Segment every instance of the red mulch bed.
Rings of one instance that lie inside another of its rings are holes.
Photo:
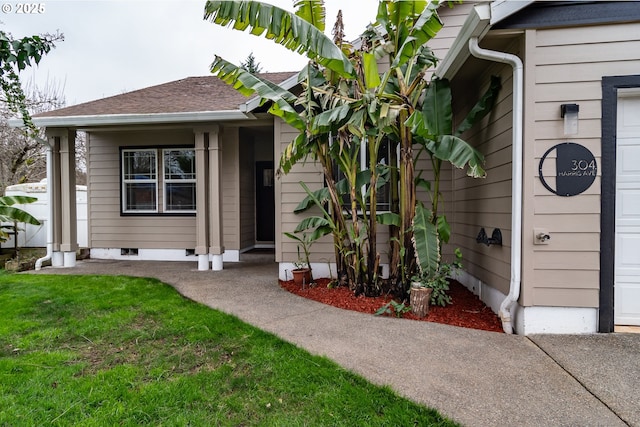
[[[458,282],[451,281],[449,294],[452,298],[452,304],[445,307],[431,306],[428,315],[423,318],[419,318],[410,312],[404,314],[402,318],[407,319],[440,323],[469,328],[498,332],[503,332],[500,320],[479,298]],[[366,297],[362,295],[357,297],[347,287],[328,288],[329,279],[317,279],[315,286],[303,288],[292,281],[280,281],[281,286],[288,291],[303,297],[340,308],[372,314],[385,304],[390,301],[391,297]]]

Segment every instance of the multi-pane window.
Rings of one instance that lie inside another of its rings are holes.
[[[164,208],[165,212],[182,212],[189,211],[194,212],[196,208],[195,201],[196,196],[195,153],[193,149],[172,149],[170,150],[163,150],[164,168]]]
[[[391,184],[387,182],[377,189],[376,196],[377,212],[390,211],[390,204]],[[391,152],[390,154],[391,146],[389,140],[385,138],[381,143],[379,148],[377,162],[378,165],[389,166],[390,164]],[[366,161],[366,167],[368,167],[369,158],[367,150]],[[387,168],[384,172],[388,178],[390,172]]]
[[[123,212],[135,212],[139,213],[148,212],[157,212],[157,154],[156,150],[122,150],[123,206]]]
[[[195,153],[193,149],[180,148],[162,149],[125,149],[121,150],[122,168],[122,213],[194,213],[196,208],[196,196]],[[159,207],[159,199],[162,195],[162,211]]]
[[[377,159],[377,164],[379,168],[378,173],[389,177],[388,165],[390,164],[392,144],[385,138],[380,144]],[[376,191],[376,200],[377,212],[381,212],[390,210],[390,194],[391,186],[388,181],[378,187]],[[359,156],[360,170],[365,170],[369,169],[369,154],[367,144],[361,144]],[[350,194],[343,194],[342,198],[343,202],[343,209],[351,210]],[[337,165],[334,165],[334,180],[339,181],[345,178],[344,174],[338,169]],[[369,181],[361,188],[362,196],[366,197],[366,191]],[[368,198],[364,201],[367,205],[367,210],[369,210],[369,202]]]

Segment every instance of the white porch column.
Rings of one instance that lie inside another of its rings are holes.
[[[221,145],[219,135],[219,127],[210,129],[208,150],[209,154],[209,246],[209,252],[212,262],[212,270],[219,271],[223,269],[223,255],[224,251],[223,240],[222,213],[221,162]]]
[[[208,193],[209,189],[208,180],[208,159],[206,135],[204,130],[194,129],[195,136],[196,176],[196,242],[195,253],[198,259],[198,270],[203,271],[209,269],[209,255],[208,251],[209,233],[208,220],[209,214]]]
[[[62,237],[60,245],[60,250],[64,255],[64,267],[74,267],[76,264],[76,252],[78,248],[77,237],[76,185],[75,139],[76,135],[75,130],[67,129],[63,129],[60,138],[60,172],[62,227]]]

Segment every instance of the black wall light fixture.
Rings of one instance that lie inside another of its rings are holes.
[[[498,246],[502,246],[502,236],[500,228],[495,228],[492,233],[491,237],[488,236],[484,228],[481,228],[479,233],[476,238],[476,242],[479,243],[485,244],[488,246],[494,245]]]
[[[561,104],[561,116],[564,120],[564,136],[574,135],[578,135],[578,122],[579,104]]]

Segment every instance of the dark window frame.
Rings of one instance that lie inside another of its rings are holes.
[[[194,145],[158,145],[142,146],[119,146],[119,191],[120,217],[196,217],[196,210],[183,211],[164,211],[166,194],[163,194],[163,199],[161,204],[159,199],[160,191],[165,191],[164,178],[164,150],[195,150]],[[124,209],[125,205],[125,195],[124,176],[123,165],[124,167],[123,154],[126,151],[142,151],[145,150],[154,150],[156,153],[156,201],[157,211],[127,211]]]
[[[365,143],[360,146],[359,160],[360,164],[360,171],[367,170],[369,169],[368,147]],[[384,209],[376,210],[377,214],[391,212],[391,183],[387,183],[383,188],[387,193],[386,197],[388,202],[382,202],[382,206],[386,205]],[[333,178],[335,182],[337,182],[344,178],[344,175],[335,163],[333,166]],[[343,195],[342,209],[351,212],[350,198],[349,195]],[[383,157],[389,160],[391,158],[389,150],[394,146],[389,139],[385,142],[387,145],[387,155]],[[370,207],[367,199],[367,215],[370,211]],[[365,189],[366,188],[362,187],[361,192],[364,197]],[[359,209],[357,214],[361,215],[362,213],[361,209]],[[378,208],[381,204],[379,200],[377,203]],[[378,198],[380,198],[381,193],[378,191]],[[397,154],[395,158],[400,158]]]

